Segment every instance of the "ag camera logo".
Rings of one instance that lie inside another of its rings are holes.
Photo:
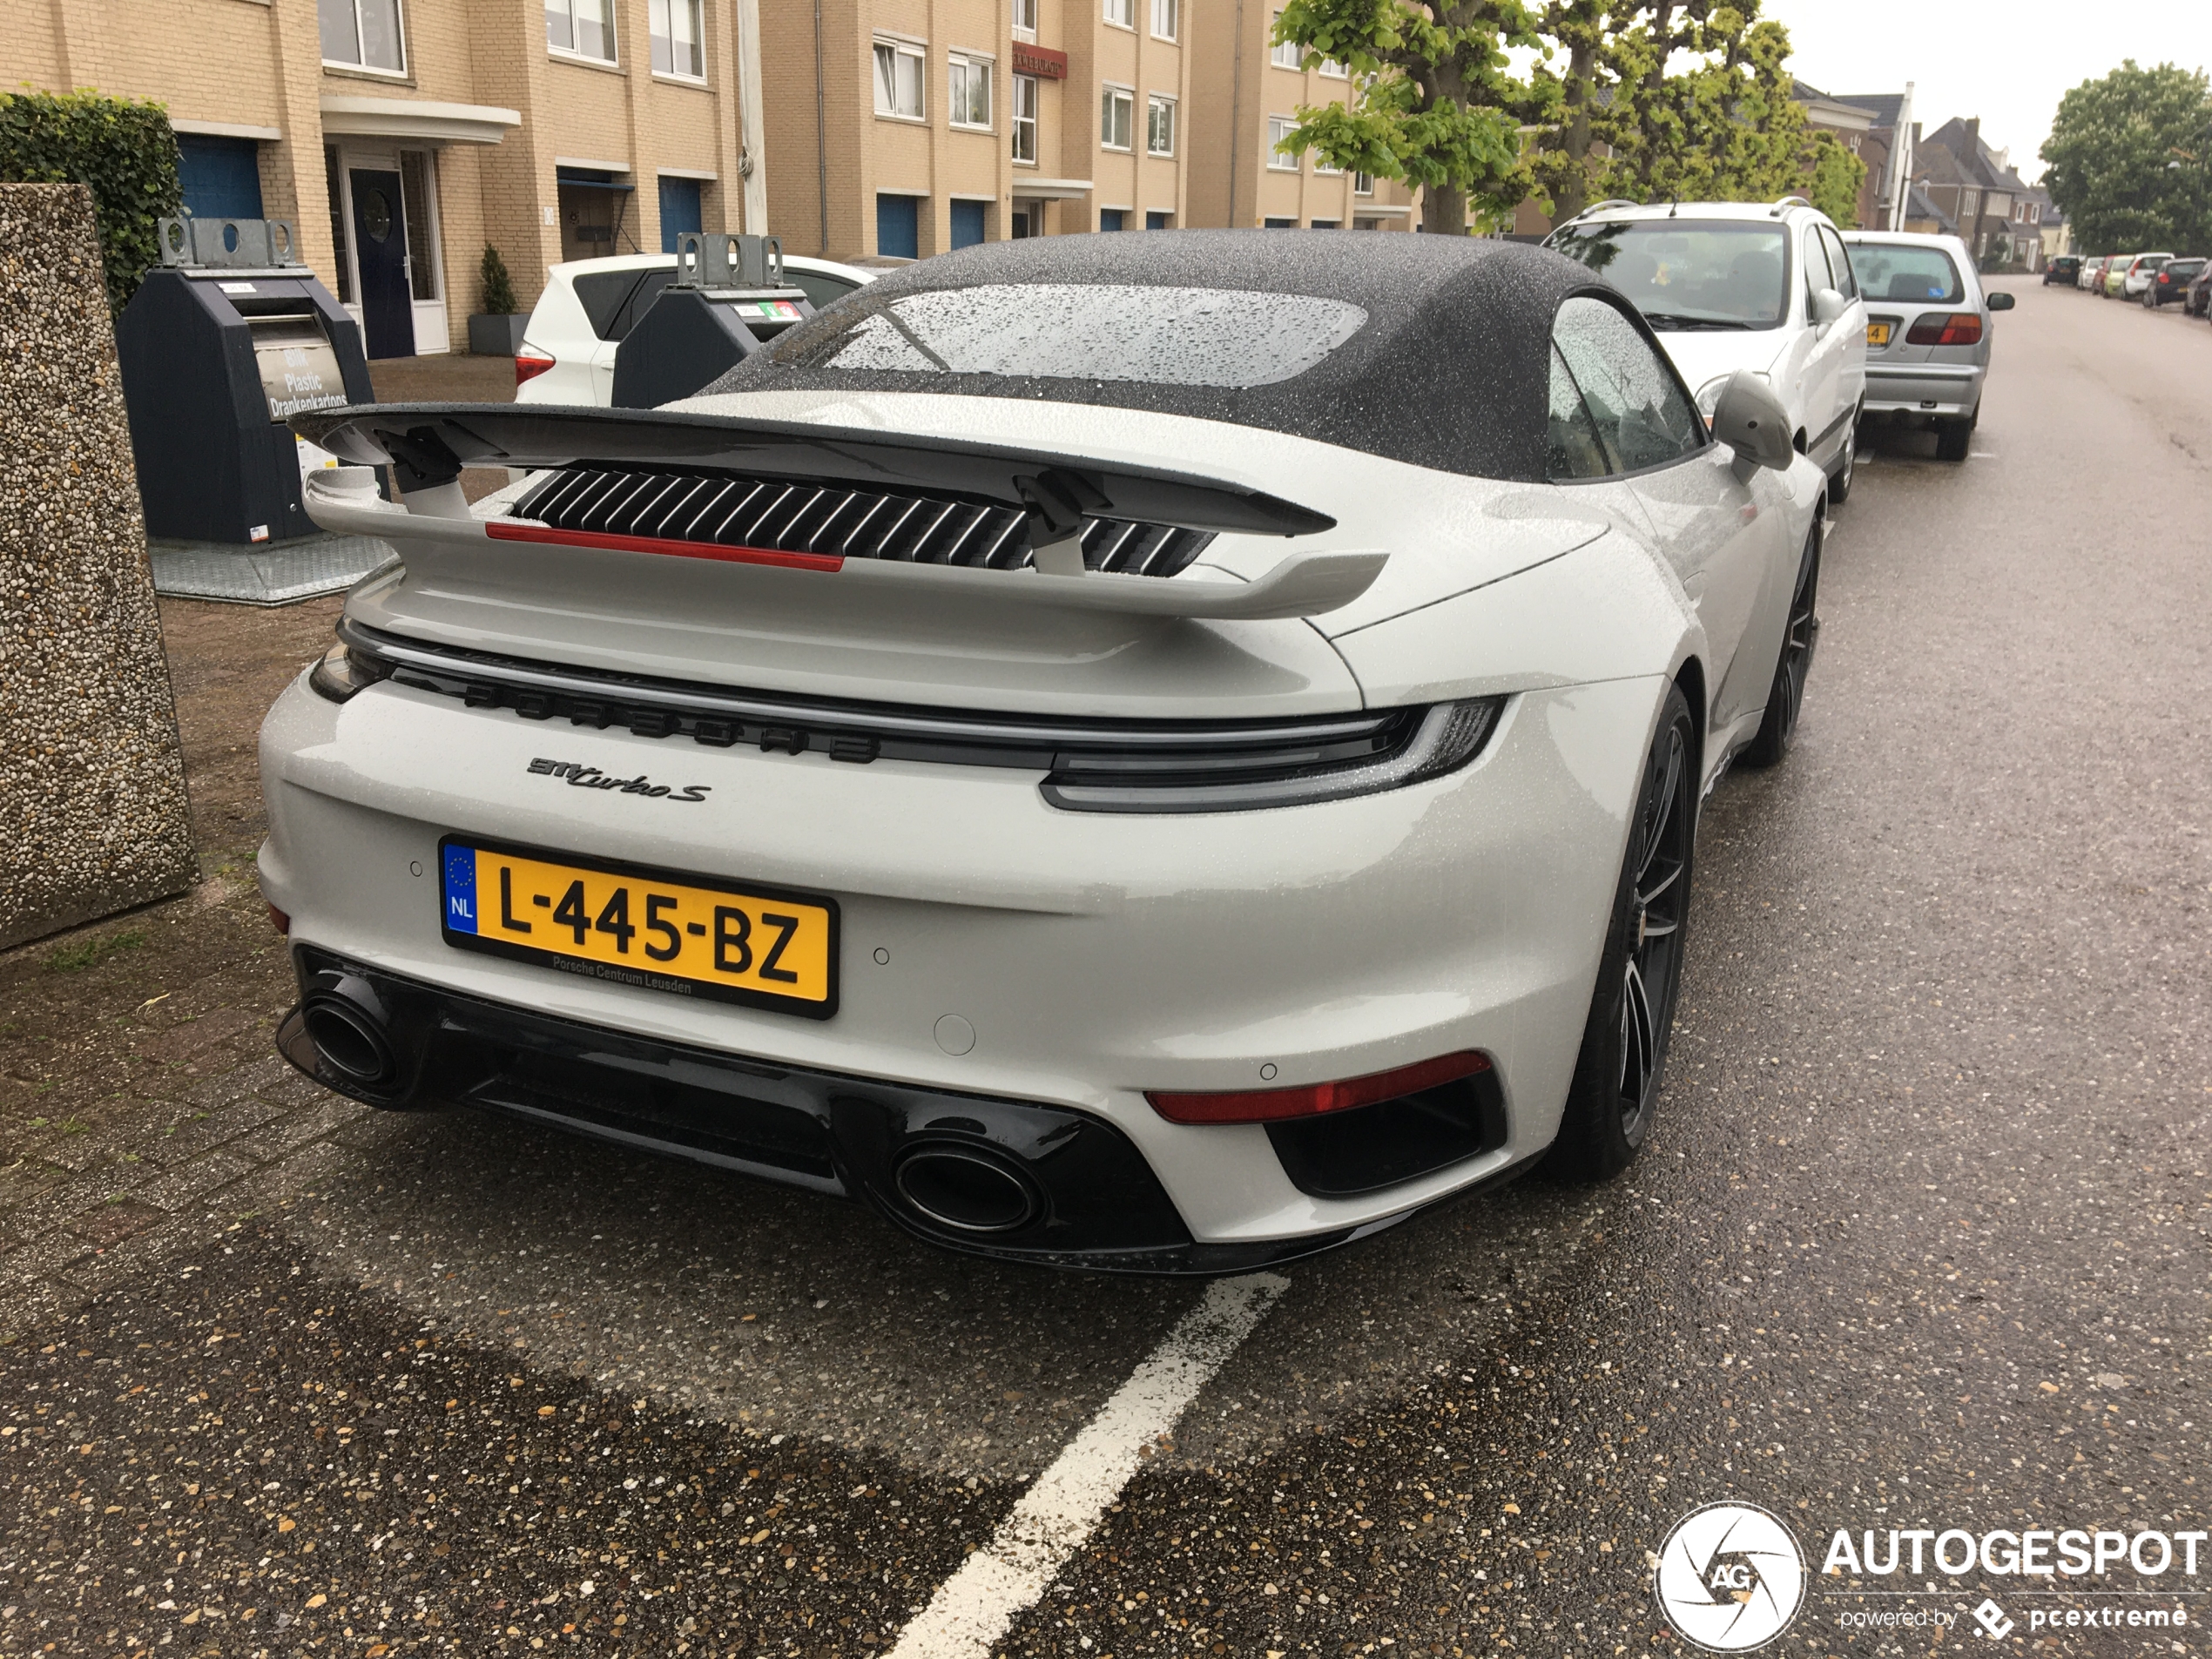
[[[1791,1530],[1776,1515],[1754,1505],[1723,1501],[1703,1506],[1679,1521],[1662,1545],[1654,1589],[1660,1611],[1676,1632],[1696,1648],[1716,1653],[1746,1652],[1764,1646],[1783,1634],[1803,1606],[1807,1576],[1804,1557]]]

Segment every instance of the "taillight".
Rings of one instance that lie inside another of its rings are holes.
[[[1982,337],[1982,319],[1978,312],[1925,314],[1914,322],[1906,337],[1908,344],[1927,346],[1968,346],[1979,343]]]
[[[556,365],[556,359],[518,354],[515,360],[516,383],[518,387],[527,381],[553,368]]]
[[[1402,1097],[1489,1070],[1488,1056],[1475,1051],[1465,1051],[1354,1079],[1289,1089],[1215,1093],[1175,1093],[1148,1091],[1147,1099],[1163,1118],[1184,1124],[1224,1124],[1261,1123],[1305,1117],[1351,1109]]]

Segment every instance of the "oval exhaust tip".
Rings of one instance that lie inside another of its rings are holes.
[[[339,997],[328,996],[312,1000],[303,1012],[303,1020],[308,1035],[323,1061],[359,1085],[370,1086],[388,1081],[394,1071],[394,1061],[388,1042],[374,1017]]]
[[[1015,1231],[1035,1219],[1041,1209],[1031,1184],[1009,1164],[988,1152],[941,1144],[911,1151],[898,1165],[894,1178],[900,1196],[916,1211],[938,1225],[967,1232],[995,1233]]]

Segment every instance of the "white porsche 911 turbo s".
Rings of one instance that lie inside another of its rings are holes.
[[[1590,1177],[1625,1166],[1649,1134],[1683,958],[1699,800],[1734,755],[1771,764],[1789,748],[1814,646],[1823,482],[1764,383],[1743,375],[1706,422],[1635,309],[1575,262],[1527,246],[1427,237],[1290,238],[1254,232],[1046,239],[975,247],[903,269],[783,336],[694,400],[657,410],[431,405],[341,408],[295,423],[349,464],[312,479],[309,511],[327,529],[385,536],[401,559],[348,597],[336,647],[281,696],[263,728],[266,895],[287,922],[301,995],[279,1046],[326,1086],[394,1109],[469,1104],[866,1202],[925,1240],[1006,1258],[1136,1271],[1237,1271],[1350,1240],[1551,1156]],[[464,465],[525,469],[522,481],[471,507],[455,481]],[[373,467],[390,466],[405,504],[381,498]]]

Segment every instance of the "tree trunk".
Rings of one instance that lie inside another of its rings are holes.
[[[1589,93],[1595,65],[1595,51],[1589,44],[1579,41],[1571,48],[1567,81],[1568,118],[1561,130],[1561,152],[1571,165],[1554,195],[1553,224],[1564,224],[1581,214],[1588,198],[1588,154],[1590,142]]]
[[[1451,185],[1431,185],[1424,187],[1422,200],[1422,230],[1429,234],[1466,235],[1467,198],[1463,189]]]

